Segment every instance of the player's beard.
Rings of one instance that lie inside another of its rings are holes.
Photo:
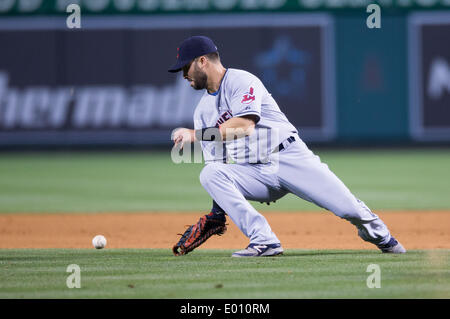
[[[195,68],[194,71],[194,73],[192,77],[194,81],[192,82],[194,82],[192,87],[196,90],[201,90],[206,89],[207,85],[207,74],[199,69]]]

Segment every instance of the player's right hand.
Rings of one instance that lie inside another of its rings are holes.
[[[195,134],[194,130],[185,128],[179,128],[174,131],[172,135],[172,139],[175,143],[175,147],[180,147],[180,149],[182,149],[184,144],[187,143],[191,143],[195,141]]]

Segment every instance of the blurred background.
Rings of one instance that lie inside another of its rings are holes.
[[[195,210],[209,208],[210,199],[197,180],[201,164],[175,165],[170,158],[170,132],[178,126],[191,127],[193,111],[201,93],[192,90],[180,74],[171,74],[166,71],[175,62],[178,46],[182,40],[191,35],[208,35],[217,44],[224,66],[251,71],[261,79],[307,144],[318,153],[358,196],[377,209],[449,209],[450,203],[448,197],[450,173],[450,2],[445,0],[386,0],[380,1],[318,0],[2,0],[0,8],[0,212],[123,211]],[[373,2],[380,6],[380,28],[369,28],[367,6]],[[317,209],[309,204],[292,198],[274,207],[281,210]],[[81,28],[68,28],[75,21],[66,10],[71,3],[81,7]]]

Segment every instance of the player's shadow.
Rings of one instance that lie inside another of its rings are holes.
[[[286,258],[293,257],[300,257],[315,256],[338,255],[357,255],[379,253],[378,251],[374,250],[302,250],[285,250],[285,252],[281,255],[276,257]]]

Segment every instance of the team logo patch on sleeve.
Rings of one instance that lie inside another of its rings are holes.
[[[250,87],[249,93],[248,91],[245,95],[244,95],[242,100],[241,103],[249,104],[255,100],[254,91],[253,87]]]

